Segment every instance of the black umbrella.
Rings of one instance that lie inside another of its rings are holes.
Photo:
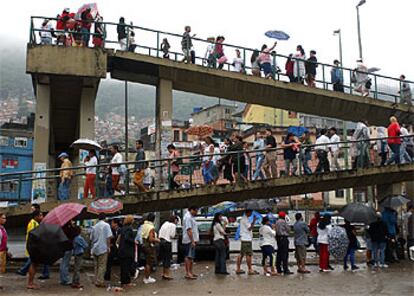
[[[377,216],[375,210],[371,207],[358,203],[350,203],[341,209],[339,215],[343,217],[350,222],[359,223],[369,224],[376,221],[377,220]]]
[[[51,224],[45,224],[41,223],[36,229],[32,230],[29,234],[27,245],[27,249],[30,255],[32,262],[39,264],[46,264],[51,265],[64,256],[65,251],[72,249],[72,245],[65,234],[62,229],[59,225]]]
[[[397,196],[391,196],[387,198],[381,202],[381,206],[386,207],[393,208],[397,208],[403,205],[409,203],[407,202],[411,201],[403,196],[399,195]]]
[[[263,210],[268,208],[272,208],[272,206],[273,202],[263,199],[252,199],[245,201],[238,204],[238,207],[247,209],[248,210]]]

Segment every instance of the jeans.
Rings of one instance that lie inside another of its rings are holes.
[[[85,46],[88,47],[89,42],[90,38],[90,31],[86,28],[81,28],[82,36],[82,41],[83,41]]]
[[[274,250],[273,246],[269,245],[266,245],[261,247],[262,253],[262,266],[264,267],[266,264],[266,259],[269,258],[269,266],[272,267],[273,265],[273,256]]]
[[[344,266],[347,266],[348,257],[350,260],[350,262],[352,267],[355,266],[355,253],[356,249],[352,248],[348,248],[347,254],[345,255],[344,260]]]
[[[357,144],[357,148],[359,153],[357,157],[357,168],[364,168],[368,167],[369,163],[369,153],[368,148],[369,143],[367,142],[360,142],[358,143]]]
[[[30,267],[31,264],[31,260],[29,256],[26,261],[24,265],[17,271],[20,273],[26,275]],[[42,276],[44,277],[48,277],[50,276],[49,272],[48,265],[43,265]]]
[[[386,242],[372,242],[372,248],[373,258],[376,264],[385,264],[385,256]]]
[[[72,255],[72,250],[68,250],[70,251],[66,251],[64,255],[60,264],[59,272],[60,274],[60,284],[69,284],[70,282],[70,276],[69,272],[70,262]]]
[[[400,144],[389,144],[390,148],[392,151],[392,155],[389,159],[386,164],[388,165],[394,162],[396,163],[394,164],[400,164]]]
[[[253,176],[253,180],[255,180],[260,177],[261,180],[265,179],[261,169],[262,169],[262,167],[264,160],[265,159],[264,154],[258,154],[260,155],[256,155],[256,168],[255,172]]]
[[[41,44],[47,45],[51,45],[52,43],[52,38],[50,37],[41,37]]]
[[[61,200],[67,200],[69,199],[70,191],[70,186],[71,180],[69,179],[65,179],[63,183],[59,183],[58,192],[58,199]]]
[[[406,148],[406,144],[404,143],[403,142],[400,146],[400,162],[403,163],[411,163],[412,161],[412,159],[408,153]]]
[[[74,256],[74,269],[72,281],[72,284],[80,284],[80,270],[82,265],[83,259],[83,254]]]
[[[296,158],[294,159],[285,159],[285,174],[289,176],[291,172],[293,174],[291,175],[296,175],[297,173],[297,160]],[[292,171],[290,170],[291,164],[292,166]]]
[[[213,242],[215,249],[215,273],[225,273],[227,272],[226,265],[226,247],[223,239],[218,239]]]
[[[328,172],[330,172],[330,166],[329,161],[327,157],[327,151],[321,149],[317,149],[319,150],[316,150],[316,153],[319,161],[317,167],[315,171],[315,173]]]
[[[311,159],[311,154],[308,150],[308,152],[305,152],[303,156],[302,154],[302,158],[303,168],[304,174],[309,175],[313,174],[312,173],[312,171],[309,166],[309,163],[308,163]]]

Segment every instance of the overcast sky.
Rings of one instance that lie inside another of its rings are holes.
[[[97,0],[98,6],[105,21],[117,22],[120,16],[124,16],[128,22],[133,21],[134,25],[182,34],[184,25],[190,24],[198,37],[203,38],[209,36],[224,35],[227,43],[249,47],[258,48],[265,42],[269,44],[273,42],[264,36],[266,30],[282,30],[291,35],[290,41],[280,41],[277,50],[281,54],[288,54],[294,51],[297,44],[302,44],[307,53],[312,49],[317,50],[318,61],[330,63],[339,56],[338,38],[333,35],[333,29],[342,29],[344,66],[353,68],[358,57],[358,47],[356,13],[355,7],[359,0],[302,0],[288,1],[284,0],[254,1],[213,0],[207,1],[184,0],[168,1],[112,0]],[[412,33],[414,12],[414,0],[368,0],[360,9],[364,60],[368,67],[380,67],[382,75],[397,76],[404,72],[409,80],[414,80],[413,41]],[[86,1],[40,0],[30,1],[15,0],[11,1],[0,1],[0,9],[3,13],[0,19],[0,42],[4,44],[10,38],[17,39],[23,48],[29,36],[29,16],[34,15],[49,16],[54,17],[67,6],[74,12]],[[142,40],[155,43],[156,38],[137,32],[137,44]],[[233,51],[225,53],[232,57]]]

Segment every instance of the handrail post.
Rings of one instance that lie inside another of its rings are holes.
[[[249,151],[247,154],[249,158],[249,167],[248,176],[249,180],[252,180],[253,179],[252,170],[252,161]]]
[[[33,24],[34,26],[33,21],[33,17],[31,17],[30,25],[30,29],[29,42],[31,45],[33,42]]]
[[[172,178],[171,173],[171,161],[172,160],[168,159],[167,164],[167,174],[168,186],[169,190],[172,190],[173,189],[171,185],[172,185],[173,181],[171,178]]]
[[[378,99],[378,90],[377,79],[377,75],[374,74],[375,91],[374,98],[377,99]]]
[[[243,63],[245,70],[246,68],[246,50],[247,49],[243,48]],[[246,74],[246,71],[245,72]]]
[[[18,204],[20,204],[21,199],[22,183],[22,174],[19,175],[18,190]]]
[[[400,99],[399,101],[401,102],[403,98],[403,82],[400,78],[399,83],[399,99]],[[398,104],[398,100],[396,95],[395,98],[395,102],[393,103]]]
[[[325,78],[325,66],[326,65],[322,64],[322,68],[323,80],[323,87],[326,91],[327,88],[327,84]],[[314,78],[315,80],[315,85],[316,83],[316,77]]]
[[[241,175],[240,166],[241,165],[240,160],[240,151],[238,151],[237,156],[237,165],[238,163],[237,167],[238,175],[236,179],[236,183],[239,179],[240,180]]]
[[[300,177],[302,174],[302,166],[304,159],[305,155],[304,157],[304,149],[303,151],[302,146],[299,146],[298,168],[298,172],[297,172]]]
[[[95,189],[95,197],[96,199],[99,195],[99,167],[94,167],[96,168],[95,181],[95,185],[94,183]],[[84,198],[86,198],[85,196]]]
[[[159,35],[159,31],[157,31],[157,48],[156,46],[157,50],[157,59],[159,56],[159,50],[160,52],[159,44],[160,40]]]
[[[354,93],[352,91],[352,79],[353,75],[352,71],[349,71],[350,75],[350,81],[349,86],[350,94]]]

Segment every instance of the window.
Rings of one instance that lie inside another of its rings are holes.
[[[188,137],[186,133],[182,133],[182,141],[184,142],[188,141]]]
[[[231,110],[227,108],[225,108],[225,114],[231,114]]]
[[[26,148],[27,146],[27,138],[23,137],[16,137],[14,140],[14,147]]]
[[[225,128],[228,129],[232,129],[233,127],[233,126],[232,122],[228,121],[226,121],[225,124]]]
[[[344,189],[339,189],[335,190],[335,197],[338,198],[344,198]]]
[[[18,187],[18,183],[15,181],[6,181],[1,183],[0,184],[0,192],[6,192],[10,193],[17,192]]]
[[[0,136],[0,146],[9,146],[9,138],[6,136]]]
[[[173,141],[175,142],[179,142],[180,140],[180,131],[178,130],[174,130]]]
[[[362,202],[362,203],[366,202],[366,197],[365,192],[361,191],[356,191],[354,194],[354,198],[356,202]]]

